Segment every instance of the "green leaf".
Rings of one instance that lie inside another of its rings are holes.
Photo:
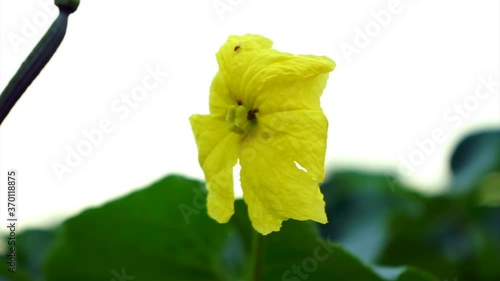
[[[421,196],[403,186],[392,177],[385,175],[372,174],[353,171],[343,171],[331,174],[321,187],[325,198],[329,223],[325,225],[319,224],[322,236],[330,238],[358,256],[365,262],[372,263],[376,261],[388,238],[388,229],[390,218],[394,213],[399,212],[414,214],[421,213],[423,206],[419,199]]]
[[[13,273],[8,271],[9,267],[5,264],[0,264],[0,281],[33,281],[34,279],[24,272],[17,269],[15,273]]]
[[[264,281],[271,281],[275,280],[292,281],[305,280],[314,281],[335,280],[394,281],[437,281],[427,273],[411,268],[401,267],[395,269],[386,267],[382,270],[378,267],[369,266],[351,253],[339,246],[321,238],[316,223],[290,220],[283,223],[281,231],[272,233],[264,238],[265,243],[264,266]],[[249,223],[246,206],[242,201],[238,201],[236,207],[236,214],[231,223],[245,221]],[[252,248],[252,244],[247,242],[247,248]],[[246,224],[245,229],[251,230]],[[250,241],[247,236],[246,241]]]
[[[15,274],[17,279],[11,279],[14,278],[10,272],[7,272],[8,267],[3,268],[4,263],[7,266],[7,262],[2,262],[2,267],[0,271],[0,277],[5,273],[9,280],[33,280],[38,281],[43,280],[42,267],[42,262],[46,257],[52,242],[53,242],[55,234],[53,230],[27,230],[16,235],[16,272]],[[7,243],[7,239],[2,239],[6,248],[10,246]]]
[[[280,232],[269,235],[265,261],[266,275],[266,280],[283,280],[287,281],[306,280],[357,280],[376,281],[383,280],[359,260],[337,245],[329,243],[319,237],[319,235],[314,224],[294,221],[287,221]]]
[[[208,218],[203,208],[205,199],[202,183],[174,176],[169,176],[146,189],[135,192],[125,197],[109,203],[99,208],[87,210],[63,224],[57,245],[46,262],[46,279],[52,281],[62,280],[82,281],[93,280],[110,280],[128,277],[132,278],[136,276],[138,280],[224,280],[220,265],[220,254],[229,233],[229,225],[219,224]]]
[[[490,130],[473,134],[467,137],[459,143],[454,152],[451,159],[451,167],[453,175],[453,180],[451,185],[454,191],[458,193],[466,192],[476,187],[482,177],[493,171],[500,171],[500,130]]]
[[[500,206],[500,170],[489,174],[485,176],[483,180],[479,183],[478,198],[478,204],[481,205],[494,207],[496,206]]]
[[[249,221],[246,206],[241,199],[236,202],[236,213],[228,224],[218,224],[206,215],[204,190],[201,183],[176,176],[170,176],[145,189],[136,192],[98,208],[88,210],[64,223],[58,236],[56,245],[45,264],[47,280],[131,280],[180,280],[184,281],[243,280],[252,274],[254,264],[262,265],[263,280],[339,280],[388,281],[410,276],[412,281],[436,281],[422,273],[404,268],[396,275],[388,279],[339,246],[322,240],[314,223],[293,221],[285,222],[281,231],[256,240],[251,238],[256,234]],[[255,241],[266,241],[261,245],[262,255],[255,259],[252,249],[256,248]],[[258,259],[263,263],[252,263]]]

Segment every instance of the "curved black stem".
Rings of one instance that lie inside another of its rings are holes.
[[[68,21],[68,17],[71,12],[63,8],[59,8],[60,13],[57,18],[43,37],[23,63],[14,76],[10,81],[0,96],[0,125],[9,113],[19,99],[49,61],[60,45],[65,35]]]

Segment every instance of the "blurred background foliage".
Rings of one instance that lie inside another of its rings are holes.
[[[430,196],[413,191],[391,176],[385,175],[368,174],[352,171],[339,172],[332,174],[322,187],[327,203],[327,210],[330,223],[320,227],[322,236],[329,237],[357,255],[366,262],[393,266],[403,264],[414,266],[431,272],[441,280],[480,280],[487,281],[500,280],[500,168],[500,131],[493,130],[475,133],[465,138],[455,149],[450,162],[452,177],[450,185],[445,192]]]
[[[17,274],[8,273],[5,254],[0,273],[0,280],[216,280],[248,280],[255,268],[262,268],[262,277],[252,280],[325,280],[402,281],[469,280],[500,281],[500,181],[500,130],[488,130],[469,135],[458,144],[450,160],[452,178],[446,191],[435,195],[426,195],[409,188],[392,175],[376,174],[350,170],[333,172],[321,186],[327,205],[329,223],[325,225],[290,220],[284,223],[282,231],[260,238],[259,258],[255,259],[255,240],[243,200],[236,201],[236,213],[228,224],[219,224],[208,217],[204,208],[206,192],[203,183],[174,175],[165,177],[150,186],[96,208],[89,209],[67,220],[54,229],[30,230],[17,235]]]

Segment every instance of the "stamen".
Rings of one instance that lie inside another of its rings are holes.
[[[243,105],[243,102],[239,99],[236,101],[238,105],[230,105],[227,110],[226,116],[226,120],[228,125],[228,129],[233,132],[239,134],[243,135],[247,133],[251,129],[255,123],[255,121],[250,121],[256,119],[255,115],[260,109],[251,109],[250,107]]]

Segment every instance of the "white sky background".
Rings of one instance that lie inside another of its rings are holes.
[[[90,206],[95,206],[148,184],[167,174],[177,173],[201,179],[203,175],[197,163],[197,152],[188,119],[192,113],[208,113],[208,88],[218,68],[214,55],[230,34],[259,33],[273,40],[278,50],[294,53],[328,55],[338,64],[322,97],[322,106],[330,121],[327,160],[328,170],[350,167],[381,171],[398,168],[401,161],[426,152],[415,143],[432,137],[434,130],[443,130],[442,141],[408,172],[400,166],[403,180],[420,187],[436,190],[444,187],[449,173],[447,163],[450,152],[458,140],[471,130],[487,126],[500,126],[500,103],[498,85],[490,93],[481,84],[479,77],[499,81],[500,2],[496,0],[468,1],[390,0],[364,1],[267,1],[263,0],[177,1],[146,0],[140,1],[82,1],[78,11],[70,17],[67,35],[56,54],[20,100],[2,125],[0,142],[1,219],[5,222],[7,169],[17,169],[19,175],[18,212],[21,228],[44,225],[64,218]],[[0,4],[0,86],[3,90],[20,65],[57,16],[51,0],[2,0]],[[59,180],[51,165],[55,161],[66,165],[67,146],[74,149],[85,139],[82,130],[95,130],[104,119],[112,120],[113,130],[76,166]],[[125,106],[120,97],[130,96],[133,88],[142,84],[150,69],[158,68],[170,74],[126,115],[111,106]],[[376,23],[374,14],[379,14],[390,11],[392,17],[381,25]],[[372,31],[367,42],[360,42],[358,29]],[[232,8],[220,15],[213,4],[227,5]],[[358,52],[347,56],[341,48],[348,44]],[[462,114],[457,106],[465,102]],[[478,86],[481,99],[474,96]]]

